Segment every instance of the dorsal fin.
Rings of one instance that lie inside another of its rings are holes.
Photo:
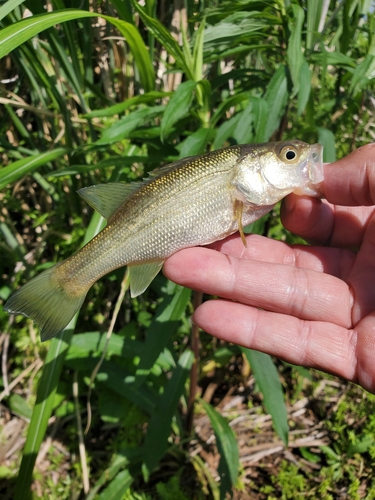
[[[129,184],[123,183],[110,183],[106,184],[100,184],[87,187],[79,190],[78,193],[85,201],[101,215],[108,220],[113,213],[120,207],[123,202],[141,186],[141,183],[133,183]]]
[[[161,167],[156,168],[148,173],[149,177],[144,180],[149,180],[149,178],[159,177],[159,176],[170,172],[175,170],[179,168],[194,158],[194,156],[190,156],[182,159],[179,159],[171,163],[165,165]]]

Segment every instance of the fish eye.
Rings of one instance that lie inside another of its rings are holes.
[[[286,146],[281,150],[280,155],[282,159],[287,161],[291,161],[295,160],[297,156],[297,152],[295,148],[292,146]]]

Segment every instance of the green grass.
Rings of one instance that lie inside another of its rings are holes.
[[[98,182],[136,181],[158,166],[184,156],[198,154],[230,144],[296,138],[324,143],[325,161],[331,161],[374,139],[375,17],[367,0],[330,1],[326,11],[322,0],[186,1],[180,5],[146,0],[144,8],[134,0],[80,3],[52,0],[47,13],[42,2],[9,0],[0,7],[1,128],[0,211],[0,304],[20,285],[44,268],[71,255],[103,226],[103,220],[80,200],[75,191]],[[0,393],[19,375],[21,381],[2,399],[3,429],[10,429],[6,422],[26,422],[14,439],[21,445],[0,463],[0,493],[6,498],[145,498],[224,498],[226,492],[269,498],[374,498],[375,485],[371,476],[374,461],[373,397],[356,388],[337,381],[316,397],[314,389],[329,378],[275,362],[267,356],[226,345],[202,333],[197,386],[189,381],[193,355],[189,346],[192,292],[173,285],[160,274],[143,296],[132,300],[126,293],[107,345],[105,337],[115,318],[116,305],[127,282],[121,269],[95,284],[75,322],[61,337],[42,345],[36,327],[24,317],[11,318],[0,309],[1,345],[4,353]],[[257,463],[256,470],[237,461],[248,442],[281,441],[293,441],[296,428],[309,435],[310,429],[286,410],[308,397],[311,422],[323,429],[324,446],[290,447],[294,462],[280,452]],[[211,383],[216,387],[210,405],[198,404],[203,430],[213,429],[221,457],[205,432],[189,427],[189,394],[207,390]],[[291,242],[296,240],[281,227],[276,212],[253,225],[252,231]],[[274,425],[258,422],[250,432],[227,423],[255,409],[262,415],[265,408],[272,416]],[[226,413],[219,404],[231,388],[238,395],[249,392],[246,404]],[[76,432],[90,422],[80,457]],[[11,441],[8,435],[2,434],[0,445]],[[78,390],[78,397],[73,398],[73,384]]]

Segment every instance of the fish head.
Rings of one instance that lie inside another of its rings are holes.
[[[319,186],[324,178],[322,156],[323,147],[319,144],[310,145],[296,140],[287,142],[275,143],[269,153],[261,156],[260,159],[262,175],[266,182],[277,190],[285,190],[302,195],[317,196],[321,195]]]
[[[259,145],[240,162],[232,183],[236,188],[240,199],[246,203],[258,205],[273,205],[290,193],[318,197],[322,195],[320,186],[324,178],[322,155],[323,147],[319,144],[310,145],[297,140],[272,143]]]

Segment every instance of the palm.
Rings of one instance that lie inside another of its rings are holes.
[[[289,197],[282,210],[282,219],[285,226],[315,244],[329,246],[292,246],[255,235],[248,236],[248,247],[245,248],[237,234],[208,248],[186,249],[168,259],[165,265],[165,272],[168,277],[187,286],[230,300],[207,301],[194,313],[194,321],[206,331],[220,338],[274,355],[293,363],[318,368],[359,383],[369,391],[375,391],[375,277],[375,209],[373,205],[370,186],[375,186],[375,168],[367,161],[363,170],[356,169],[351,178],[344,170],[351,169],[356,162],[363,164],[362,155],[370,153],[371,145],[358,150],[349,157],[331,165],[325,172],[324,192],[327,198],[336,205],[318,200]],[[342,185],[337,190],[338,178]],[[349,207],[344,204],[363,206]],[[337,177],[336,167],[341,175]]]

